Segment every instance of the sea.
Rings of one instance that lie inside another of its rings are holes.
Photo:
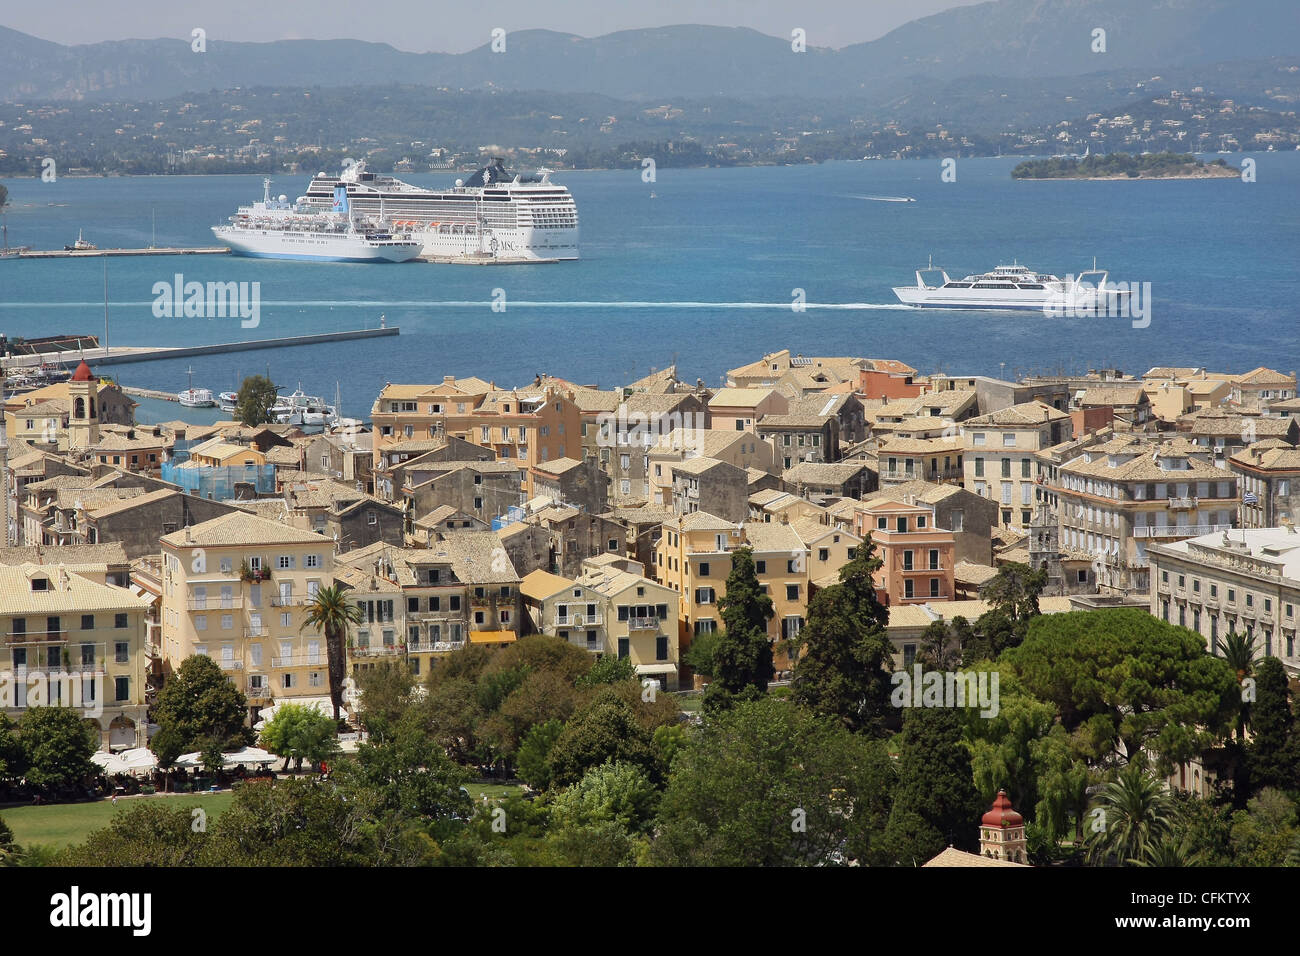
[[[385,325],[401,329],[398,337],[106,366],[101,370],[124,384],[175,392],[189,386],[232,391],[247,374],[268,374],[277,384],[342,401],[342,414],[365,418],[385,382],[439,382],[444,375],[478,376],[503,386],[528,384],[540,373],[609,389],[676,363],[679,379],[717,386],[728,370],[772,351],[900,359],[921,371],[1015,377],[1112,367],[1138,374],[1155,365],[1203,366],[1236,373],[1264,364],[1285,371],[1299,368],[1300,152],[1264,152],[1223,157],[1233,165],[1253,159],[1255,180],[1099,181],[1016,181],[1010,177],[1016,158],[959,159],[948,178],[939,159],[736,168],[659,169],[650,183],[639,169],[562,172],[551,178],[570,187],[579,208],[581,260],[522,266],[309,263],[216,256],[0,261],[0,334],[29,336],[58,333],[106,335],[110,346],[182,345],[264,339]],[[7,179],[9,242],[37,249],[60,249],[83,234],[100,247],[214,246],[210,228],[262,193],[261,175]],[[899,305],[890,289],[915,282],[915,270],[932,262],[954,278],[1012,262],[1064,276],[1092,267],[1094,258],[1114,282],[1149,283],[1146,319],[916,310]],[[260,325],[245,329],[238,318],[156,318],[154,286],[183,281],[260,282]],[[172,402],[144,399],[138,413],[145,423],[177,418],[183,410]],[[271,191],[294,197],[305,192],[309,174],[275,176]],[[403,175],[413,183],[446,187],[455,172]],[[191,421],[218,416],[183,409]]]

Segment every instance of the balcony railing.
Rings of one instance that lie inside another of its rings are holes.
[[[231,659],[220,659],[216,661],[222,671],[233,671],[243,670],[244,666],[242,661]]]
[[[460,641],[426,641],[407,643],[407,653],[448,653],[465,647],[465,641]]]
[[[556,616],[554,622],[555,627],[580,627],[599,626],[603,624],[603,615],[597,613],[592,615],[584,614],[576,614],[565,616]]]
[[[264,682],[257,686],[251,682],[247,684],[246,695],[252,699],[267,699],[270,695],[269,684]]]
[[[271,666],[276,669],[283,668],[305,666],[324,666],[324,656],[318,655],[298,654],[271,658]]]
[[[658,630],[660,623],[659,618],[655,617],[629,617],[627,622],[629,630]]]
[[[304,605],[309,600],[309,595],[301,594],[292,594],[288,595],[280,594],[273,594],[269,603],[273,607],[287,607]]]
[[[1231,529],[1232,525],[1225,523],[1220,524],[1179,526],[1175,525],[1164,526],[1134,527],[1131,535],[1136,538],[1188,538]]]
[[[60,630],[61,631],[26,631],[22,632],[12,631],[6,633],[6,641],[10,643],[61,643],[66,641],[68,632]]]
[[[363,646],[355,645],[349,649],[348,653],[355,657],[371,657],[394,656],[405,652],[405,646],[396,644],[387,645],[381,644]]]
[[[1167,500],[1167,507],[1171,509],[1190,509],[1196,506],[1196,499],[1189,497],[1169,497]]]
[[[260,626],[250,626],[243,629],[244,638],[264,637],[268,636],[270,628],[265,624]]]
[[[187,610],[215,611],[239,609],[243,607],[243,596],[234,596],[226,597],[219,596],[215,597],[192,599],[187,602]]]

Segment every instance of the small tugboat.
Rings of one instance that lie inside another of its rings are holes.
[[[64,251],[87,251],[96,250],[98,247],[94,244],[84,239],[83,230],[79,229],[78,239],[72,245],[65,245]]]

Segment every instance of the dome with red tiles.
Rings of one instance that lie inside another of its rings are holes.
[[[90,368],[83,359],[77,367],[72,376],[70,381],[81,382],[86,382],[93,381],[93,376]]]
[[[1012,804],[1004,790],[1000,790],[994,802],[992,809],[983,815],[981,822],[982,826],[989,826],[1004,829],[1010,827],[1022,826],[1024,822],[1023,816],[1012,808]]]

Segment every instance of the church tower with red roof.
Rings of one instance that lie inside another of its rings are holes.
[[[980,837],[981,855],[1022,864],[1028,863],[1023,815],[1014,810],[1005,790],[999,790],[991,810],[984,814],[981,821]]]
[[[77,367],[68,384],[69,419],[68,424],[68,448],[75,450],[87,449],[99,442],[98,397],[98,382],[84,359]]]

